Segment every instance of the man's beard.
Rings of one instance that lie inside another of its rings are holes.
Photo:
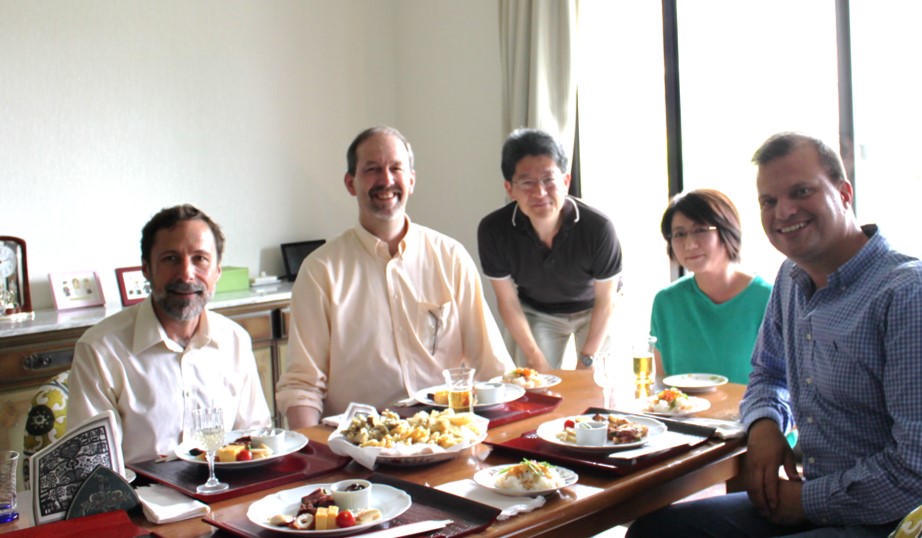
[[[189,321],[198,317],[202,312],[213,294],[201,285],[175,282],[167,285],[163,293],[155,293],[153,299],[165,314],[178,321]],[[196,293],[187,299],[167,293],[171,291],[186,293]]]

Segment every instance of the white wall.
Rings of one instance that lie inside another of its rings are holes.
[[[47,273],[77,270],[98,270],[109,303],[119,303],[114,268],[139,264],[140,228],[160,208],[182,202],[197,204],[223,225],[228,240],[224,263],[276,274],[282,272],[279,243],[335,235],[356,222],[355,203],[342,186],[345,148],[357,132],[372,124],[387,123],[405,132],[416,150],[418,187],[409,207],[412,218],[462,240],[476,259],[476,226],[482,216],[503,202],[498,162],[503,135],[500,129],[500,79],[497,1],[405,0],[195,0],[128,0],[34,1],[0,0],[0,234],[26,238],[34,307],[52,308]]]

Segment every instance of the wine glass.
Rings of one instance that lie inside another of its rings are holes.
[[[222,409],[218,408],[194,409],[192,413],[193,425],[193,435],[200,448],[205,450],[209,471],[209,479],[203,484],[198,486],[196,492],[203,494],[208,494],[220,492],[228,489],[230,485],[216,480],[214,468],[214,461],[217,450],[224,444],[225,434],[225,428]]]

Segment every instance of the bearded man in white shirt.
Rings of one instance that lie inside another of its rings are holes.
[[[415,394],[420,389],[443,383],[442,369],[464,365],[475,368],[477,380],[497,376],[513,366],[494,319],[484,298],[481,280],[472,258],[458,241],[411,221],[404,210],[416,183],[412,149],[403,135],[391,127],[373,127],[360,133],[347,150],[346,190],[358,200],[359,224],[313,252],[302,264],[292,292],[288,366],[277,385],[277,402],[292,429],[317,424],[321,416],[342,413],[351,401],[370,404],[380,409]]]
[[[69,381],[68,426],[74,428],[106,409],[115,412],[119,428],[116,432],[126,463],[149,461],[161,454],[170,454],[186,435],[191,435],[191,411],[198,408],[218,407],[223,409],[226,429],[248,429],[270,426],[270,414],[258,375],[249,335],[236,323],[205,308],[213,293],[221,271],[224,237],[219,226],[204,213],[189,204],[162,209],[144,226],[141,243],[143,273],[151,285],[152,295],[144,301],[109,317],[87,331],[77,343]]]

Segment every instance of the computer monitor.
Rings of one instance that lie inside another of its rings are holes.
[[[325,243],[324,239],[312,240],[281,244],[282,257],[288,281],[294,282],[303,260],[313,251]]]

